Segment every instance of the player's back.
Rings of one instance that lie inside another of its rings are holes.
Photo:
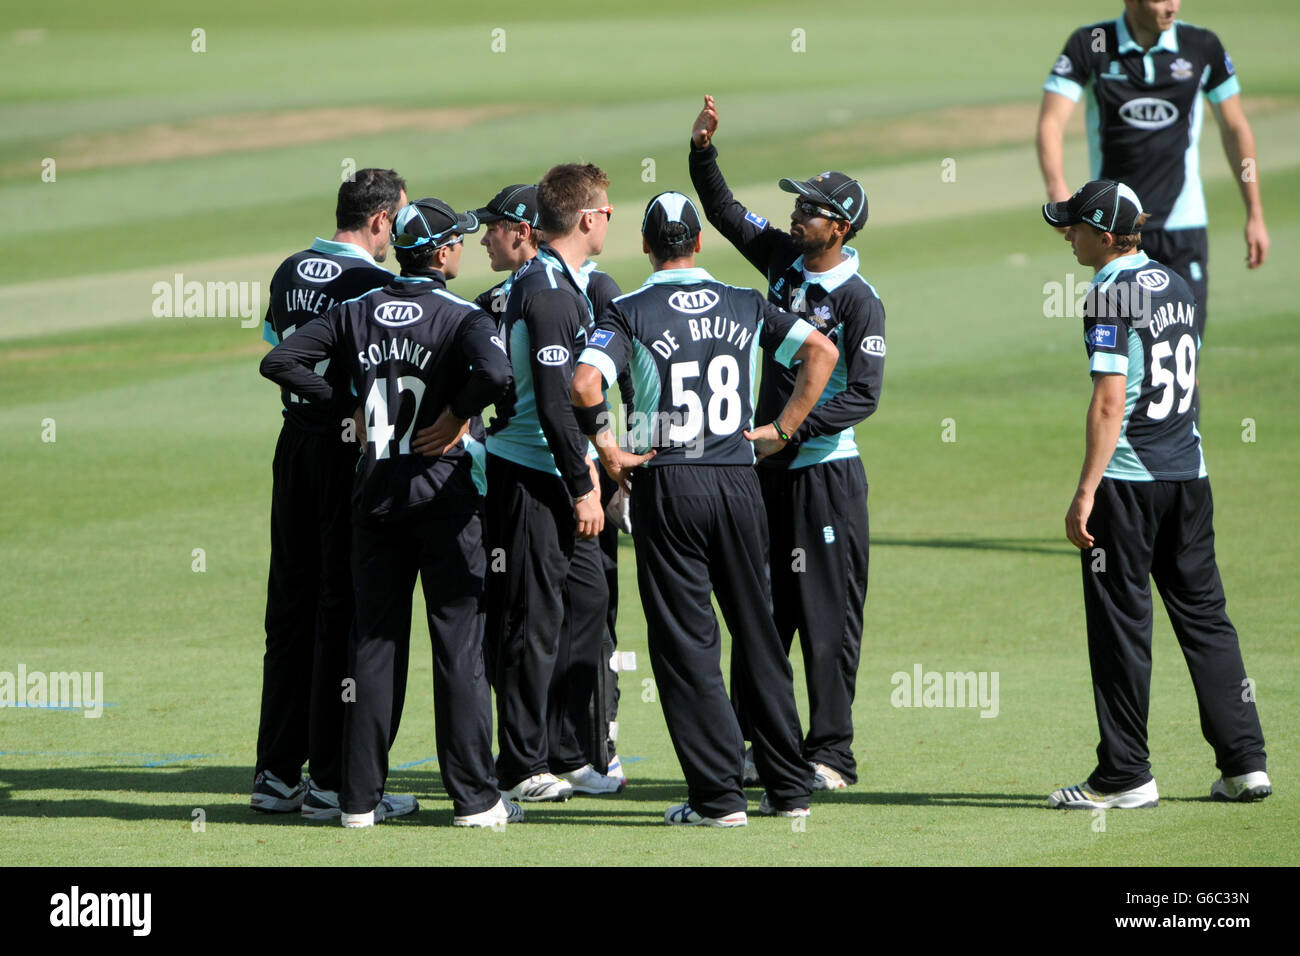
[[[1085,336],[1092,371],[1126,374],[1126,403],[1123,427],[1115,453],[1105,475],[1124,480],[1187,480],[1206,475],[1197,422],[1199,410],[1197,371],[1200,344],[1195,325],[1198,306],[1189,285],[1181,276],[1140,252],[1114,260],[1100,272],[1086,302]]]
[[[435,500],[444,508],[476,508],[477,494],[469,452],[459,443],[444,455],[432,459],[410,449],[415,432],[433,423],[464,389],[473,371],[487,370],[503,389],[509,377],[509,365],[491,319],[474,305],[451,294],[436,281],[400,278],[386,287],[342,305],[343,336],[351,359],[349,373],[353,388],[364,404],[366,439],[353,502],[362,513],[378,517]]]
[[[369,255],[355,245],[317,239],[312,246],[285,259],[275,272],[270,285],[270,299],[262,337],[275,346],[307,323],[340,303],[381,287],[394,279],[393,274],[379,267]],[[287,389],[282,389],[285,419],[306,430],[319,433],[340,431],[340,414],[351,415],[351,409],[343,399],[333,403],[307,404]],[[336,394],[346,393],[347,371],[325,360],[318,370],[335,388]]]

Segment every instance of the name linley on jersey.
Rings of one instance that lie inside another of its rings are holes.
[[[405,361],[423,370],[428,363],[431,353],[421,345],[407,338],[391,338],[378,343],[372,343],[364,350],[356,354],[364,372],[386,361]]]
[[[692,342],[698,342],[708,339],[719,339],[735,346],[739,351],[743,351],[752,337],[752,333],[739,323],[724,316],[688,318],[687,325]],[[668,358],[681,347],[671,331],[665,331],[651,343],[651,348],[664,359]]]
[[[290,288],[285,290],[285,314],[304,311],[319,315],[333,307],[337,304],[334,299],[323,291],[315,289],[299,288]]]

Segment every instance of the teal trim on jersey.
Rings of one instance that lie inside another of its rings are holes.
[[[1148,256],[1139,250],[1131,254],[1117,257],[1098,270],[1090,286],[1096,286],[1103,292],[1114,282],[1119,272],[1131,269],[1137,269],[1151,262]]]
[[[1120,433],[1115,451],[1104,472],[1104,477],[1127,481],[1153,481],[1153,477],[1140,460],[1126,436],[1127,428],[1139,394],[1145,370],[1143,365],[1145,354],[1141,341],[1137,333],[1130,329],[1128,333],[1128,356],[1126,386],[1126,402]]]
[[[1092,89],[1092,94],[1085,99],[1085,126],[1089,156],[1090,177],[1094,180],[1100,178],[1103,160],[1101,138],[1101,111],[1099,101],[1099,92],[1093,79],[1089,77],[1087,83]]]
[[[628,422],[629,430],[639,441],[635,442],[634,450],[640,455],[651,448],[649,439],[657,432],[666,435],[667,427],[650,424],[659,422],[662,382],[653,353],[638,340],[633,339],[634,350],[631,365],[631,374],[635,395],[635,409],[636,423]]]
[[[455,303],[473,309],[477,309],[473,302],[468,301],[444,289],[432,289],[431,292]]]
[[[599,349],[587,347],[580,354],[577,360],[579,364],[586,364],[599,370],[607,388],[613,386],[617,380],[617,369],[608,354]]]
[[[484,445],[468,435],[462,436],[462,443],[471,457],[471,471],[473,480],[480,496],[486,496],[487,492],[486,461],[486,449]]]
[[[377,268],[381,268],[374,258],[364,249],[352,243],[337,242],[316,237],[310,247],[311,251],[327,253],[342,256],[361,259],[373,265]]]
[[[1180,21],[1175,21],[1171,27],[1160,34],[1155,44],[1148,50],[1144,50],[1132,37],[1127,27],[1124,16],[1122,14],[1115,22],[1119,44],[1117,52],[1122,54],[1128,52],[1143,52],[1145,83],[1150,84],[1154,81],[1155,73],[1152,54],[1160,49],[1177,54],[1179,50],[1176,32]]]
[[[853,429],[849,428],[836,433],[818,436],[801,444],[794,460],[789,464],[789,468],[800,468],[840,459],[860,456]],[[827,385],[817,400],[815,407],[823,405],[846,388],[848,381],[847,365],[842,353],[838,358]]]
[[[1233,96],[1240,94],[1240,85],[1237,76],[1234,74],[1212,91],[1207,92],[1207,97],[1211,103],[1217,104]]]
[[[1203,122],[1204,102],[1198,95],[1194,101],[1189,132],[1188,145],[1184,153],[1184,180],[1182,188],[1165,221],[1163,228],[1170,231],[1182,229],[1204,228],[1207,224],[1207,215],[1199,168],[1199,141]]]
[[[548,266],[548,276],[551,282],[552,288],[556,288],[556,281],[554,275],[550,273],[549,269],[559,269],[570,274],[578,288],[586,295],[591,273],[597,264],[588,259],[576,273],[561,259],[544,252],[539,252],[536,258]]]
[[[1083,87],[1074,81],[1052,73],[1042,87],[1044,91],[1059,94],[1076,103],[1083,92]]]
[[[859,265],[858,253],[851,247],[842,247],[842,261],[831,269],[823,273],[809,273],[804,264],[802,255],[792,267],[798,268],[803,272],[805,279],[804,287],[814,283],[820,286],[828,293],[833,291],[858,273]]]
[[[1198,451],[1200,458],[1198,478],[1203,478],[1208,477],[1208,472],[1206,466],[1203,449],[1203,442],[1200,434],[1195,422],[1192,422],[1192,431],[1198,442]]]
[[[693,284],[703,282],[716,281],[705,269],[697,267],[688,268],[660,270],[651,274],[642,285],[677,284]]]
[[[487,450],[492,454],[523,466],[548,473],[559,474],[537,414],[530,359],[531,341],[526,324],[522,319],[515,322],[510,333],[509,354],[514,372],[516,399],[515,410],[507,426],[498,432],[487,436]]]
[[[275,346],[280,344],[280,339],[269,322],[264,320],[262,334],[262,338],[271,345]]]
[[[795,354],[802,346],[810,334],[814,331],[813,325],[799,318],[792,326],[787,335],[775,353],[775,360],[786,367],[792,367]]]
[[[1090,373],[1119,374],[1126,374],[1128,370],[1128,361],[1126,357],[1114,353],[1100,352],[1094,352],[1090,361]]]

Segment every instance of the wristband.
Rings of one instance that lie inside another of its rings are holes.
[[[784,442],[789,443],[790,437],[783,429],[778,420],[774,418],[772,424],[778,435]]]
[[[574,414],[581,431],[585,436],[596,435],[603,427],[608,427],[609,415],[609,408],[607,400],[603,399],[599,404],[587,407],[573,406]]]
[[[578,497],[573,499],[574,504],[580,503],[590,497],[595,493],[595,488],[582,495]]]

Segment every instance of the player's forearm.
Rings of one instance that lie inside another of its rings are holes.
[[[1068,198],[1070,194],[1064,171],[1064,127],[1052,117],[1040,117],[1037,134],[1037,152],[1040,169],[1046,189],[1048,201],[1055,202]]]
[[[1221,137],[1225,153],[1243,199],[1248,218],[1263,216],[1258,179],[1258,167],[1254,136],[1249,124],[1242,120],[1239,124],[1222,126]]]
[[[793,435],[802,425],[826,386],[838,357],[838,351],[815,331],[796,355],[800,360],[792,395],[776,419],[785,434]],[[813,345],[813,335],[823,340],[824,348]]]
[[[313,365],[325,356],[306,353],[296,347],[296,335],[294,342],[286,341],[266,354],[259,365],[260,374],[303,399],[315,403],[329,402],[333,397],[333,388],[323,377],[315,372]]]
[[[1124,409],[1122,405],[1117,406],[1100,391],[1095,390],[1087,415],[1085,457],[1081,471],[1077,492],[1091,496],[1095,491],[1115,451],[1122,426]]]
[[[834,434],[855,426],[870,416],[877,409],[879,392],[879,381],[874,382],[852,383],[824,404],[813,407],[793,440],[799,442],[826,434]]]

